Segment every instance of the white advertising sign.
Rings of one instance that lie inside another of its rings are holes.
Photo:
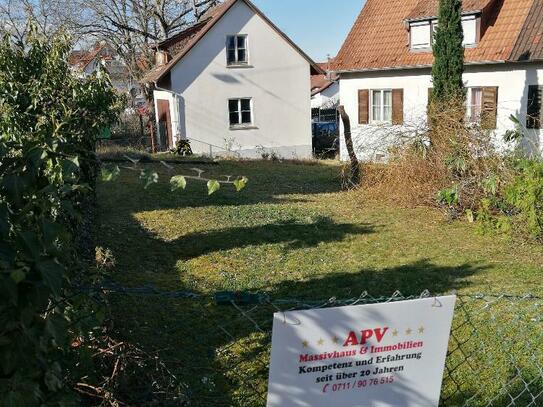
[[[407,301],[279,313],[274,315],[269,385],[267,407],[438,407],[446,356],[456,297],[447,296]]]

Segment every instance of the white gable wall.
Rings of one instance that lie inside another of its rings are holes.
[[[179,117],[176,137],[189,137],[194,153],[210,154],[210,147],[214,154],[222,153],[229,144],[243,156],[259,158],[263,148],[268,151],[273,151],[284,158],[311,157],[310,64],[300,54],[242,1],[238,1],[171,71],[172,90],[178,97]],[[229,124],[228,98],[253,98],[255,129],[231,130]],[[226,37],[233,34],[248,34],[249,68],[228,68],[226,61]]]
[[[343,74],[340,81],[340,99],[351,119],[353,138],[357,154],[361,160],[380,160],[386,158],[388,149],[395,143],[400,136],[422,130],[426,123],[426,111],[428,100],[428,89],[432,87],[430,69],[401,70]],[[512,115],[517,116],[522,124],[526,124],[528,89],[529,85],[543,85],[543,64],[512,64],[467,66],[464,78],[466,87],[498,87],[498,109],[497,128],[495,132],[495,140],[500,146],[505,147],[502,137],[507,130],[514,129],[514,123],[508,118]],[[358,125],[358,89],[404,89],[404,126],[380,125]],[[542,152],[543,137],[541,130],[526,130],[529,139],[526,146],[531,152]],[[341,159],[348,160],[344,140],[342,136],[341,145]]]

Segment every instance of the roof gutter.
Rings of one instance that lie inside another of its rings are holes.
[[[335,70],[331,72],[338,74],[355,73],[377,72],[382,71],[397,71],[413,69],[423,69],[432,68],[433,64],[428,64],[424,65],[412,65],[392,67],[363,68],[359,68],[343,70]],[[498,61],[483,61],[465,62],[464,65],[467,66],[488,65],[499,64],[503,64],[515,61],[500,60]]]

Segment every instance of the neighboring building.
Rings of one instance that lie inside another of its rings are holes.
[[[320,68],[248,0],[228,0],[204,14],[200,23],[159,44],[157,48],[157,66],[144,77],[146,82],[155,84],[154,99],[162,143],[171,148],[178,139],[190,139],[193,152],[203,154],[227,154],[232,151],[243,157],[258,158],[265,152],[272,153],[285,158],[306,158],[311,156],[311,104],[310,73],[323,73]]]
[[[429,95],[431,91],[432,41],[437,22],[438,0],[368,0],[335,60],[334,69],[340,76],[340,99],[351,119],[353,136],[358,155],[365,160],[385,159],[389,148],[394,141],[393,134],[418,131],[426,126],[426,114]],[[479,123],[482,113],[491,120],[485,120],[486,126],[491,128],[497,142],[505,132],[516,127],[509,117],[514,114],[527,128],[527,140],[524,146],[532,153],[541,153],[541,130],[543,83],[543,0],[464,0],[462,24],[464,28],[465,64],[464,82],[467,89],[467,120]],[[348,158],[342,141],[342,158]]]
[[[311,76],[311,105],[312,109],[326,109],[336,107],[339,102],[339,78],[336,74],[329,72],[330,68],[328,63],[317,64],[327,73],[323,74],[316,74]]]
[[[78,75],[88,76],[95,72],[101,63],[104,63],[106,69],[109,74],[112,84],[120,93],[129,94],[133,97],[136,104],[145,102],[145,100],[140,84],[132,79],[128,69],[119,57],[114,48],[109,45],[104,40],[96,43],[88,50],[76,50],[71,53],[68,60],[73,72]]]

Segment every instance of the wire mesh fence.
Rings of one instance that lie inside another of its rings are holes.
[[[117,332],[160,360],[170,373],[170,391],[132,392],[134,398],[127,403],[140,404],[160,400],[161,405],[252,407],[265,406],[266,400],[272,321],[275,312],[378,303],[430,297],[428,290],[417,296],[405,296],[398,292],[389,297],[374,297],[365,292],[357,298],[316,301],[271,298],[264,293],[260,294],[222,292],[211,296],[203,296],[184,291],[163,292],[147,287],[129,289],[114,285],[107,288],[112,307]],[[445,369],[440,406],[490,407],[515,406],[529,407],[543,406],[543,332],[542,315],[543,299],[535,296],[490,295],[460,294],[457,300]]]

